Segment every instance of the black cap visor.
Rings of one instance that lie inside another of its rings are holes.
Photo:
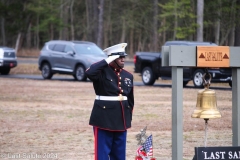
[[[120,55],[120,57],[124,57],[128,55],[124,52],[117,52],[115,53],[111,53],[111,57],[113,55]]]

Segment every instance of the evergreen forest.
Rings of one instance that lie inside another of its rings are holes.
[[[167,40],[173,40],[209,41],[224,46],[240,46],[240,0],[146,0],[0,0],[0,45],[12,47],[18,50],[23,49],[41,49],[46,41],[53,40],[73,40],[90,41],[96,43],[99,47],[103,49],[112,45],[124,42],[128,43],[127,52],[132,56],[137,51],[144,51],[159,52],[162,46]]]

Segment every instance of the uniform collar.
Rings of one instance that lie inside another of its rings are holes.
[[[115,72],[121,72],[122,70],[123,69],[116,68],[111,65],[109,65],[111,69],[112,68]]]

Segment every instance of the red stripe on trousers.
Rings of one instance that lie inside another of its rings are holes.
[[[94,146],[95,154],[94,153],[95,157],[94,159],[97,160],[98,154],[98,128],[96,127],[94,127]]]

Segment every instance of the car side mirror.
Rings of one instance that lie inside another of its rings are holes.
[[[72,51],[69,51],[66,53],[72,56],[76,54]]]

